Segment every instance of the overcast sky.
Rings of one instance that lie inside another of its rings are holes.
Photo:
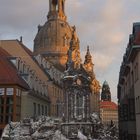
[[[87,45],[89,45],[95,66],[95,73],[97,78],[100,82],[101,86],[105,80],[107,80],[110,86],[113,100],[117,102],[117,84],[118,82],[119,70],[124,52],[128,42],[129,36],[132,32],[132,26],[134,22],[140,22],[140,0],[66,0],[66,14],[68,18],[68,22],[72,25],[76,25],[77,31],[80,41],[82,59],[84,60],[84,56],[86,52]],[[37,26],[40,24],[44,24],[47,19],[46,17],[48,12],[48,6],[49,0],[0,0],[0,39],[18,39],[23,35],[23,41],[25,45],[31,49],[33,48],[33,40],[37,32]]]

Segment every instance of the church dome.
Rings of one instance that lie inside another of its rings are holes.
[[[73,28],[70,26],[66,20],[66,17],[64,11],[64,0],[57,0],[57,2],[50,0],[50,8],[47,18],[48,16],[48,21],[42,26],[39,25],[38,28],[38,32],[34,40],[34,51],[35,55],[40,54],[41,54],[51,61],[55,64],[58,64],[65,65],[67,60],[67,53],[70,46],[70,41],[72,36],[72,32]]]
[[[44,55],[50,54],[54,55],[61,54],[66,54],[68,50],[69,46],[69,43],[71,38],[72,30],[68,23],[64,21],[58,20],[52,20],[47,22],[42,26],[38,26],[38,32],[34,40],[34,49],[35,53],[46,54]]]

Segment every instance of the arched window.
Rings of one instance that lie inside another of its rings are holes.
[[[53,8],[56,12],[58,9],[58,0],[52,0]]]
[[[62,1],[62,9],[64,13],[64,1]]]

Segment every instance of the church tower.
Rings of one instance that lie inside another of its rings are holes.
[[[49,0],[49,11],[47,17],[47,22],[42,26],[39,25],[38,28],[38,32],[34,40],[34,54],[36,55],[40,54],[44,56],[47,60],[53,63],[54,65],[55,66],[61,70],[64,71],[66,62],[67,62],[67,53],[69,49],[72,36],[73,27],[72,27],[68,24],[66,15],[65,14],[65,0]]]
[[[87,46],[87,52],[85,56],[85,58],[84,65],[83,65],[85,70],[86,70],[89,75],[93,78],[95,78],[94,71],[93,72],[93,67],[94,65],[92,61],[92,57],[90,53],[89,46]]]
[[[103,101],[111,101],[111,94],[109,85],[106,80],[103,84],[102,88],[101,99]]]
[[[92,94],[90,96],[90,100],[91,100],[90,104],[90,108],[92,112],[97,112],[99,115],[99,110],[100,110],[99,106],[100,94],[100,84],[98,80],[96,79],[94,71],[94,65],[92,60],[92,56],[90,52],[89,46],[87,46],[87,51],[85,56],[85,60],[83,66],[84,69],[90,77],[91,79],[90,90],[91,88]]]
[[[53,19],[58,19],[58,18],[62,20],[65,20],[66,22],[65,9],[65,0],[49,0],[49,7],[48,20]]]

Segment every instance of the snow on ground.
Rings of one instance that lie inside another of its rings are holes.
[[[60,119],[53,119],[49,117],[43,116],[42,116],[34,120],[31,118],[26,118],[20,122],[12,122],[7,125],[4,130],[1,140],[70,140],[67,138],[61,133],[60,124],[62,124],[62,120]],[[77,137],[80,140],[118,140],[118,138],[116,134],[117,130],[115,126],[112,126],[108,128],[105,128],[101,125],[100,120],[97,114],[92,114],[91,117],[92,123],[93,121],[95,125],[96,123],[98,127],[95,133],[96,135],[96,139],[92,139],[89,135],[88,138],[84,134],[83,135],[81,130],[78,130]]]

